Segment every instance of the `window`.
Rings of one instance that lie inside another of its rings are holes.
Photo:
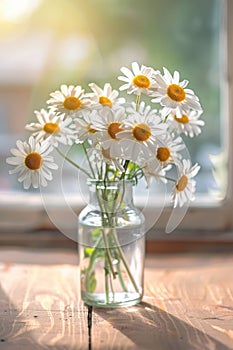
[[[111,82],[114,87],[119,88],[117,78],[120,66],[129,66],[133,60],[160,69],[164,66],[172,70],[180,70],[182,78],[187,78],[200,99],[204,110],[203,118],[207,124],[202,133],[194,140],[183,139],[188,145],[193,161],[199,162],[202,168],[197,180],[197,192],[196,199],[179,227],[184,228],[221,230],[230,228],[232,224],[232,188],[231,179],[232,155],[230,143],[232,139],[231,131],[232,107],[229,96],[233,94],[230,84],[233,74],[233,68],[229,63],[233,58],[233,3],[229,0],[197,0],[192,2],[183,0],[172,1],[168,0],[144,1],[127,0],[119,4],[118,0],[91,0],[83,2],[59,0],[55,3],[43,0],[25,1],[25,6],[19,6],[16,0],[6,0],[1,4],[0,65],[0,114],[1,170],[0,168],[1,228],[34,228],[50,224],[44,206],[49,214],[51,220],[57,222],[59,216],[63,225],[62,214],[71,212],[69,227],[73,227],[75,216],[73,209],[77,210],[83,205],[82,198],[77,191],[77,173],[71,171],[70,167],[62,164],[63,179],[61,191],[55,181],[47,190],[48,196],[43,192],[42,201],[38,191],[24,192],[16,177],[7,175],[9,168],[4,162],[17,138],[25,139],[24,125],[33,119],[33,111],[45,107],[50,92],[58,89],[62,83],[81,85],[87,89],[87,83],[93,81],[100,85],[107,81]],[[171,211],[171,207],[166,207],[158,225],[165,226]],[[146,209],[152,216],[160,205],[156,205]],[[208,154],[214,155],[213,159],[215,171],[214,175]]]

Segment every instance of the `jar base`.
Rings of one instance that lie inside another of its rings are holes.
[[[121,307],[132,306],[137,304],[141,302],[142,298],[142,295],[138,293],[132,292],[126,292],[114,293],[114,297],[113,295],[108,298],[110,299],[107,303],[106,298],[106,294],[104,293],[92,293],[82,292],[81,295],[82,299],[86,305],[94,306],[104,308],[116,308]]]

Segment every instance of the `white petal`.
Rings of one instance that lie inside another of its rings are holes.
[[[26,155],[27,151],[26,153],[25,146],[25,142],[24,144],[21,140],[17,140],[16,143],[16,144],[18,148],[22,153],[22,154]]]
[[[127,77],[123,76],[119,76],[118,79],[118,80],[126,82],[129,82],[127,83],[132,82],[130,81],[134,78],[132,76],[132,79],[130,79]]]
[[[134,75],[138,75],[140,73],[140,69],[138,63],[137,62],[133,62],[132,64],[132,68]]]
[[[23,184],[24,189],[27,189],[25,190],[29,189],[30,185],[31,187],[31,178],[29,173],[28,176],[24,179]],[[21,182],[23,181],[18,180]]]
[[[128,89],[129,85],[130,84],[125,84],[120,87],[119,88],[120,91]]]
[[[103,90],[98,86],[94,83],[90,83],[89,85],[92,90],[98,95],[101,96],[103,94]]]
[[[47,185],[47,182],[45,178],[44,177],[40,177],[40,185],[44,187],[48,186]]]
[[[172,84],[173,83],[173,79],[172,76],[168,70],[168,68],[167,70],[164,66],[163,68],[164,72],[164,77],[166,81],[168,84]]]
[[[63,95],[66,96],[67,96],[69,92],[68,88],[69,89],[67,85],[63,84],[62,84],[60,88]]]
[[[173,77],[173,83],[178,84],[179,84],[180,75],[178,71],[175,71]]]
[[[44,162],[47,167],[51,169],[57,170],[58,169],[58,165],[54,163],[48,162]]]
[[[7,164],[14,165],[18,165],[23,163],[23,159],[22,159],[15,157],[10,157],[6,159]]]
[[[120,69],[123,74],[125,74],[125,77],[126,75],[129,79],[133,79],[134,75],[133,74],[128,68],[124,67],[123,67]]]
[[[41,174],[41,178],[43,177],[50,181],[52,180],[53,176],[52,177],[52,172],[44,167],[43,167],[40,172]]]
[[[154,103],[159,103],[161,100],[161,96],[154,98],[150,101]]]
[[[19,165],[13,169],[9,171],[9,174],[14,174],[18,172],[22,172],[24,169],[25,168],[21,165]]]
[[[188,80],[184,80],[178,84],[180,85],[180,86],[184,88],[188,85],[189,81]]]
[[[24,168],[20,173],[18,179],[19,183],[20,182],[24,181],[26,177],[30,177],[30,172],[32,171],[27,168]]]
[[[31,174],[31,179],[32,185],[34,188],[38,188],[39,186],[39,172],[37,171],[32,171]]]
[[[106,92],[106,96],[109,96],[111,94],[112,90],[112,88],[110,84],[108,83],[107,82],[104,86],[104,92]]]
[[[160,102],[162,106],[165,106],[171,108],[176,108],[177,106],[177,102],[176,102],[165,96],[161,98],[161,102]]]

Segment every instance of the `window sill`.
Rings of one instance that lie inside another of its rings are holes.
[[[197,231],[176,230],[175,232],[168,235],[163,231],[159,230],[152,230],[146,234],[146,250],[147,254],[169,254],[178,253],[176,254],[187,252],[191,253],[232,252],[233,250],[233,232],[231,231],[227,232]],[[71,239],[57,230],[39,229],[41,230],[16,231],[0,232],[0,246],[7,248],[11,247],[20,248],[36,249],[39,248],[48,249],[56,251],[58,249],[77,250],[77,242]]]
[[[86,204],[87,200],[80,195],[67,195],[63,197],[55,195],[44,195],[28,193],[0,193],[0,231],[18,231],[48,229],[57,229],[63,232],[67,232],[76,230],[77,222],[77,215]],[[222,201],[204,196],[198,196],[195,202],[191,203],[186,214],[178,227],[180,229],[202,231],[210,230],[217,231],[228,231],[233,228],[232,217],[232,204],[228,201]],[[149,199],[137,198],[136,205],[143,210],[149,228],[155,227],[164,231],[172,211],[171,205],[168,201],[161,213],[161,204],[159,204],[164,202],[157,196]]]

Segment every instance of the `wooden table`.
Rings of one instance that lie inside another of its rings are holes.
[[[91,350],[98,350],[124,349],[189,350],[195,349],[202,350],[218,350],[233,349],[233,253],[218,253],[153,255],[147,256],[145,276],[145,295],[142,303],[137,306],[115,309],[101,309],[93,308],[92,319],[92,329]],[[76,251],[71,249],[66,251],[10,249],[5,248],[0,251],[0,349],[8,350],[53,349],[61,350],[70,349],[88,349],[88,336],[87,309],[80,300],[77,258]]]

